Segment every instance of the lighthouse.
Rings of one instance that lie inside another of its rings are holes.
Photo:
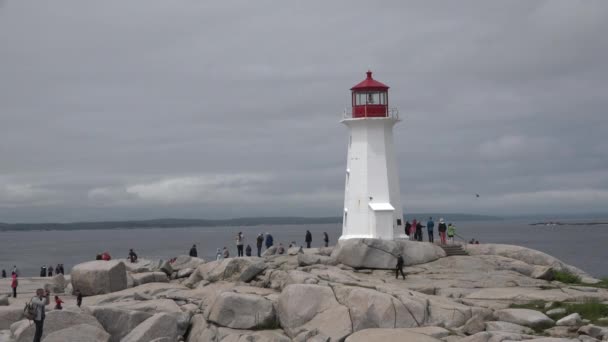
[[[341,122],[348,127],[349,133],[346,174],[342,235],[339,240],[355,238],[372,238],[392,240],[396,231],[402,231],[403,212],[401,206],[400,187],[393,138],[393,126],[400,121],[397,110],[388,107],[388,86],[373,79],[372,72],[368,70],[366,79],[351,88],[352,110],[345,111]]]

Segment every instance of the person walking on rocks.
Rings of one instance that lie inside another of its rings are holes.
[[[13,298],[16,298],[17,296],[17,291],[18,283],[17,274],[13,273],[12,276],[11,286],[13,295]]]
[[[62,303],[65,303],[57,296],[55,296],[55,310],[62,310]]]
[[[82,293],[77,288],[76,292],[77,298],[77,306],[80,308],[82,304]]]
[[[194,244],[190,250],[189,252],[189,256],[192,257],[197,257],[198,254],[197,253],[196,245]]]
[[[449,222],[447,229],[447,233],[448,239],[452,245],[453,243],[454,245],[454,237],[456,233],[456,227],[450,223]]]
[[[31,302],[34,307],[35,313],[33,320],[35,324],[35,333],[34,337],[33,342],[41,342],[41,338],[43,333],[43,328],[45,317],[45,308],[49,303],[49,297],[50,293],[42,289],[36,289],[36,296],[32,298]]]
[[[396,278],[397,280],[400,272],[402,276],[405,281],[405,275],[403,271],[404,261],[402,254],[399,254],[397,258],[396,273]]]
[[[309,248],[311,247],[312,239],[312,235],[310,231],[308,230],[307,229],[305,237],[305,241],[307,246],[307,248]]]
[[[248,244],[245,249],[245,254],[247,257],[251,257],[252,255],[252,249],[250,245]]]
[[[434,222],[432,217],[429,217],[429,219],[427,222],[427,229],[428,239],[430,243],[434,243]]]
[[[446,235],[447,227],[445,223],[443,218],[440,218],[439,224],[438,227],[439,234],[440,236],[441,244],[444,245],[447,243],[446,240]]]
[[[48,276],[48,277],[52,277],[53,276],[53,272],[54,270],[52,266],[52,265],[48,267],[48,272],[47,270]]]
[[[327,247],[328,247],[329,242],[329,238],[327,232],[325,232],[323,233],[324,237],[324,246]]]
[[[134,249],[130,249],[129,252],[128,257],[131,263],[136,263],[138,258],[137,254],[132,250]]]
[[[262,233],[261,233],[257,236],[256,240],[257,254],[258,257],[261,257],[261,252],[264,240],[264,237]]]
[[[265,246],[266,244],[266,249],[268,249],[273,246],[273,238],[271,234],[267,233],[266,234],[266,239]]]
[[[237,251],[237,257],[242,257],[244,256],[243,251],[244,240],[242,232],[239,232],[237,235],[236,239]]]

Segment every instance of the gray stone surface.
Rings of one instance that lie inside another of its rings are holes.
[[[503,309],[495,312],[495,315],[498,320],[517,324],[533,328],[540,328],[553,326],[555,323],[553,320],[544,314],[538,311],[526,309]]]
[[[149,342],[155,339],[162,338],[166,338],[172,341],[177,340],[178,334],[177,322],[174,316],[164,313],[158,313],[144,321],[124,337],[120,342]]]
[[[111,342],[118,342],[131,331],[141,323],[152,316],[152,314],[147,312],[121,309],[112,307],[100,306],[91,306],[86,309],[100,322],[103,327],[111,336]]]
[[[443,341],[437,338],[419,333],[408,331],[408,329],[366,329],[355,333],[346,338],[345,342],[368,342],[372,341],[383,342],[441,342]]]
[[[122,290],[127,288],[127,282],[126,269],[124,263],[112,260],[110,261],[92,261],[79,264],[73,267],[71,275],[71,282],[74,290],[80,290],[84,296],[89,296],[109,293]]]
[[[104,330],[94,326],[86,324],[80,324],[51,333],[42,340],[42,342],[110,342],[110,335]]]
[[[51,333],[71,327],[84,324],[92,326],[103,330],[103,328],[99,322],[91,315],[85,313],[68,311],[66,310],[55,310],[47,313],[44,325],[43,339]],[[15,323],[11,327],[11,332],[16,342],[31,342],[33,339],[35,331],[35,326],[30,321],[25,320]]]
[[[209,313],[208,320],[220,326],[238,329],[258,329],[275,325],[276,317],[275,311],[272,302],[259,295],[251,294],[245,294],[230,292],[224,292],[216,299]]]

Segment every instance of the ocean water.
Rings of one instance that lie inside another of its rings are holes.
[[[275,245],[281,242],[286,246],[292,241],[296,241],[298,245],[304,245],[304,236],[307,229],[313,234],[313,248],[322,245],[322,234],[325,230],[330,236],[330,245],[335,243],[341,232],[341,224],[321,224],[315,225],[255,226],[251,227],[211,227],[124,229],[101,230],[0,232],[0,269],[6,269],[8,273],[13,265],[17,265],[23,276],[37,276],[42,265],[64,264],[67,272],[76,264],[94,259],[96,254],[107,250],[114,258],[123,258],[127,256],[129,248],[133,248],[141,258],[152,259],[165,259],[182,254],[187,254],[192,244],[196,244],[200,258],[214,259],[216,248],[228,247],[232,255],[236,255],[235,236],[241,230],[245,236],[245,244],[249,243],[255,252],[255,237],[260,233],[270,232],[274,236]],[[530,226],[531,221],[521,220],[505,220],[501,221],[456,222],[457,234],[468,240],[474,238],[483,243],[501,243],[525,246],[545,252],[582,269],[595,276],[608,276],[608,250],[605,246],[608,242],[608,226]],[[426,240],[426,229],[422,229]]]

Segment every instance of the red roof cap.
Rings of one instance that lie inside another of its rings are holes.
[[[363,81],[352,87],[351,90],[355,91],[364,90],[386,90],[390,88],[386,85],[373,79],[372,77],[372,73],[371,71],[367,71],[367,78]]]

